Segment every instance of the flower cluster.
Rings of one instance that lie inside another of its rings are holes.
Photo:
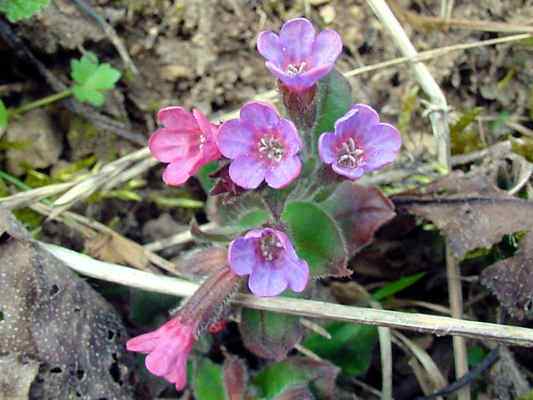
[[[180,107],[168,107],[161,110],[156,117],[162,126],[149,139],[149,148],[155,159],[168,164],[162,176],[165,183],[174,186],[182,185],[208,163],[217,162],[220,169],[211,177],[218,179],[210,194],[239,201],[239,196],[255,189],[266,198],[279,199],[284,197],[273,194],[275,190],[286,189],[284,194],[299,190],[305,194],[310,177],[316,176],[319,167],[351,180],[357,180],[366,173],[377,170],[394,161],[401,147],[401,138],[396,128],[380,121],[377,112],[368,105],[355,104],[331,126],[332,132],[314,131],[314,123],[321,105],[321,83],[327,75],[334,76],[334,65],[342,50],[342,42],[338,33],[329,29],[317,33],[311,22],[303,18],[296,18],[285,23],[278,34],[271,32],[260,32],[257,42],[257,50],[265,59],[266,68],[277,78],[290,119],[284,118],[272,105],[258,101],[251,101],[243,105],[238,118],[228,120],[220,125],[213,124],[197,109],[191,113]],[[272,219],[263,225],[244,232],[232,240],[224,260],[232,278],[248,276],[248,288],[254,295],[264,297],[277,296],[289,288],[296,293],[304,291],[309,281],[310,266],[299,248],[292,243],[291,234],[280,219],[281,211],[270,205]],[[193,296],[187,303],[189,312],[180,312],[171,320],[155,331],[135,338],[128,342],[128,350],[147,353],[146,366],[154,374],[162,377],[175,384],[178,391],[186,385],[186,359],[209,312],[191,319],[192,309],[209,310],[221,299],[209,293],[221,282],[209,279],[200,287],[203,295]],[[301,184],[296,183],[303,170],[307,171]]]

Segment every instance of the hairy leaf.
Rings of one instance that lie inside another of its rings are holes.
[[[347,248],[350,257],[367,245],[371,242],[377,229],[383,225],[395,216],[394,206],[390,200],[383,195],[379,189],[375,188],[370,188],[358,185],[351,182],[344,182],[337,188],[333,194],[324,201],[321,205],[332,217],[338,224],[342,231]]]
[[[224,375],[222,366],[214,363],[204,356],[196,359],[193,366],[192,387],[194,395],[197,400],[232,400],[226,394],[224,386]]]
[[[334,70],[320,81],[318,87],[316,117],[312,137],[315,153],[319,137],[322,133],[334,131],[335,122],[347,112],[352,104],[351,86],[345,77],[337,71]]]
[[[109,90],[114,88],[116,82],[120,79],[121,73],[106,63],[100,65],[97,58],[93,53],[87,53],[79,60],[71,60],[71,73],[72,79],[76,82],[73,86],[73,93],[77,100],[81,102],[87,102],[95,106],[102,106],[105,100],[104,93]]]
[[[298,317],[273,312],[248,309],[243,309],[239,326],[244,344],[248,349],[257,355],[264,358],[278,360],[285,358],[287,354],[301,339],[303,331]]]
[[[302,357],[293,357],[284,361],[271,364],[257,374],[253,380],[254,385],[259,389],[263,398],[267,400],[285,398],[291,399],[295,397],[283,397],[283,395],[289,393],[293,390],[299,390],[305,385],[318,399],[329,399],[334,398],[335,380],[338,373],[339,369],[330,363],[322,361],[317,361]]]
[[[355,376],[363,374],[368,370],[372,358],[373,350],[378,338],[377,327],[338,322],[334,322],[327,325],[326,330],[331,334],[331,339],[327,339],[317,334],[314,334],[304,341],[304,346],[321,357],[330,361],[341,368],[344,374]]]
[[[317,204],[304,201],[295,201],[287,203],[281,219],[286,223],[289,233],[298,255],[308,262],[312,276],[344,276],[349,275],[350,271],[346,269],[347,257],[345,246],[345,240],[342,235],[340,228],[336,220]]]
[[[49,4],[50,0],[0,0],[0,12],[4,13],[10,22],[16,22],[20,20],[29,18],[31,17]]]
[[[207,212],[210,220],[221,226],[233,226],[243,230],[259,226],[271,218],[271,215],[264,201],[257,192],[247,192],[238,197],[219,195],[211,198],[207,208]]]

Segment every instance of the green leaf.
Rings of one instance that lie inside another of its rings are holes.
[[[50,0],[0,0],[0,12],[4,13],[7,17],[10,22],[16,22],[22,19],[26,19],[31,17],[42,9],[48,5]]]
[[[106,63],[100,65],[97,58],[93,53],[87,53],[79,60],[71,60],[71,74],[72,78],[75,82],[72,89],[74,95],[79,102],[87,102],[95,106],[99,106],[103,105],[105,98],[104,93],[109,90],[114,88],[116,82],[120,79],[121,73]]]
[[[250,191],[241,195],[237,199],[233,198],[229,198],[224,195],[217,195],[208,199],[207,213],[210,220],[215,222],[221,226],[230,226],[238,228],[242,230],[253,228],[261,225],[270,219],[271,215],[264,201],[258,193]]]
[[[333,322],[325,327],[331,336],[331,340],[316,334],[311,335],[302,345],[321,357],[330,361],[341,368],[344,374],[355,376],[365,373],[369,367],[371,362],[374,347],[377,341],[378,335],[376,327],[365,325],[361,325],[338,322]]]
[[[468,355],[467,353],[468,364],[470,368],[473,368],[480,364],[488,353],[486,349],[480,346],[476,345],[473,346],[468,348]]]
[[[335,380],[338,373],[338,368],[326,362],[312,360],[301,357],[293,357],[284,361],[271,364],[258,373],[253,379],[253,383],[259,391],[262,399],[269,400],[274,399],[292,389],[307,385],[315,395],[315,398],[324,399],[329,399],[333,398],[335,387]]]
[[[224,374],[222,366],[214,363],[207,358],[203,357],[196,360],[193,365],[192,388],[196,400],[229,400],[226,394],[224,383]]]
[[[287,204],[281,218],[287,225],[289,233],[298,255],[308,262],[312,276],[329,276],[333,275],[344,276],[351,274],[346,268],[347,256],[345,248],[345,241],[336,222],[324,210],[314,203],[302,201],[295,201]]]
[[[8,123],[8,113],[6,108],[2,100],[0,98],[0,129],[6,128]]]
[[[205,193],[209,193],[215,184],[215,179],[208,176],[219,168],[217,161],[213,161],[201,167],[196,176],[200,183]]]
[[[376,291],[372,294],[372,298],[377,301],[380,301],[387,298],[392,296],[397,293],[411,286],[420,280],[425,274],[424,272],[419,273],[403,277],[393,282],[387,284],[382,287]]]
[[[330,74],[320,80],[318,86],[316,119],[313,128],[313,146],[317,146],[319,136],[324,132],[334,131],[334,125],[337,120],[346,114],[352,104],[351,86],[345,77],[334,69]]]
[[[273,312],[248,309],[243,309],[239,326],[244,344],[250,351],[263,358],[278,360],[283,359],[287,354],[301,339],[303,331],[298,317]]]

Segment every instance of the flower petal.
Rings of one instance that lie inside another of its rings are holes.
[[[315,40],[316,32],[311,22],[304,18],[296,18],[286,22],[282,27],[280,33],[280,40],[284,54],[285,64],[287,64],[282,67],[286,68],[288,64],[299,64],[302,62],[307,60],[311,53],[314,40]]]
[[[257,49],[260,54],[266,59],[282,68],[283,66],[283,57],[282,48],[279,36],[272,32],[268,32],[264,31],[259,34],[257,41]]]
[[[162,109],[158,112],[157,117],[158,121],[165,127],[175,129],[181,132],[195,132],[200,130],[195,119],[191,113],[187,111],[181,107],[173,106],[171,107],[167,107]]]
[[[270,71],[274,75],[293,91],[300,91],[311,87],[319,80],[330,72],[334,65],[326,65],[313,68],[303,73],[294,75],[290,75],[283,71],[273,64],[269,62],[266,62],[266,66]]]
[[[298,153],[302,149],[303,145],[302,140],[293,122],[285,118],[281,118],[277,126],[277,130],[279,133],[281,138],[284,143],[285,151],[288,156],[292,156]]]
[[[231,158],[235,158],[249,154],[252,150],[254,145],[254,138],[255,134],[249,125],[241,123],[238,119],[231,119],[228,121],[224,122],[218,131],[217,143],[219,151],[226,157]]]
[[[155,350],[146,356],[145,363],[148,370],[153,374],[159,376],[164,376],[170,373],[173,369],[182,350],[179,348],[183,345],[175,340],[171,340],[172,338],[161,339]]]
[[[308,265],[305,261],[301,260],[295,260],[289,257],[285,257],[283,260],[283,264],[282,268],[284,272],[289,288],[295,292],[302,292],[306,287],[308,282],[309,276],[309,269]]]
[[[130,351],[144,353],[149,353],[155,349],[160,339],[159,333],[156,331],[137,336],[127,341],[126,346],[127,350]]]
[[[366,162],[364,166],[365,170],[369,171],[377,169],[394,161],[400,151],[401,143],[401,137],[397,129],[388,124],[381,123],[377,125],[373,131],[374,137],[372,141],[368,144],[365,144],[365,160]]]
[[[376,111],[369,106],[362,104],[356,104],[346,114],[335,123],[335,132],[338,138],[343,141],[347,139],[348,136],[356,138],[359,140],[362,136],[377,124],[379,123],[379,117]]]
[[[331,165],[333,169],[336,173],[346,177],[352,180],[355,180],[359,178],[364,174],[365,170],[363,167],[353,168],[344,168],[339,166],[339,165],[335,163]]]
[[[173,162],[167,166],[163,174],[163,180],[167,185],[172,186],[178,186],[184,183],[192,176],[197,172],[199,165],[198,163],[199,159],[198,157],[192,157],[181,160]]]
[[[232,242],[229,247],[228,256],[228,261],[232,270],[236,275],[243,276],[251,273],[257,264],[257,255],[256,251],[258,239],[253,237],[247,238],[240,237]]]
[[[185,157],[189,152],[191,146],[197,144],[198,140],[196,133],[192,132],[179,131],[172,129],[164,128],[160,128],[151,135],[148,145],[151,153],[156,159],[162,162],[171,162],[177,159]]]
[[[327,132],[320,135],[319,139],[318,148],[320,158],[324,163],[331,164],[335,162],[337,157],[336,150],[337,141],[335,133],[331,132]]]
[[[268,132],[274,130],[280,121],[280,116],[274,107],[269,104],[257,101],[250,101],[243,106],[240,111],[240,115],[241,123],[245,123],[247,125],[253,126],[254,130],[259,133],[264,132]]]
[[[233,160],[229,169],[229,174],[233,182],[246,189],[254,189],[258,187],[265,178],[266,166],[263,162],[250,156],[242,156]]]
[[[270,297],[275,296],[283,292],[287,287],[288,283],[284,275],[283,270],[274,269],[270,263],[263,263],[256,268],[251,273],[248,281],[248,285],[252,293],[260,297]]]
[[[209,121],[205,115],[200,111],[196,109],[193,109],[192,113],[198,125],[199,129],[205,136],[207,140],[215,140],[217,131],[217,127]]]
[[[401,146],[401,136],[398,130],[393,126],[389,124],[385,123],[380,123],[375,125],[370,129],[362,135],[360,137],[360,142],[365,149],[371,147],[386,147],[398,151]]]
[[[333,65],[341,53],[343,48],[342,41],[339,35],[335,30],[327,29],[320,32],[315,38],[312,49],[311,64],[313,67],[327,65]]]
[[[334,65],[332,64],[328,64],[314,67],[299,75],[294,76],[298,79],[297,81],[299,86],[306,88],[313,86],[317,82],[328,74],[333,69]]]
[[[167,381],[175,384],[176,390],[180,391],[184,389],[187,383],[186,361],[188,354],[181,353],[177,360],[172,370],[167,374],[164,377]]]
[[[265,178],[268,185],[273,188],[278,189],[282,188],[288,185],[295,179],[299,176],[302,166],[301,161],[299,157],[295,155],[282,160],[276,165],[267,170],[265,174]]]

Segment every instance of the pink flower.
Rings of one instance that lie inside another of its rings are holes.
[[[299,175],[302,168],[302,163],[297,155],[302,147],[302,141],[293,123],[287,119],[281,118],[275,109],[270,105],[256,101],[250,101],[241,108],[240,118],[227,121],[220,127],[218,135],[218,147],[223,155],[233,160],[229,168],[229,174],[233,182],[246,189],[255,189],[265,180],[270,187],[277,189],[287,186]]]
[[[356,104],[341,118],[335,124],[335,132],[327,132],[322,134],[319,139],[319,156],[324,163],[331,164],[334,171],[339,174],[353,180],[360,178],[364,173],[379,169],[393,161],[398,155],[402,141],[398,130],[389,124],[379,122],[379,117],[376,111],[369,106],[362,104]]]
[[[177,186],[186,182],[188,178],[196,174],[200,167],[219,158],[220,154],[216,145],[217,126],[209,122],[207,118],[200,111],[195,110],[191,113],[180,107],[168,107],[160,110],[157,116],[158,120],[163,126],[153,133],[149,141],[149,148],[154,157],[160,161],[169,164],[163,174],[163,180],[168,185]]]
[[[309,268],[307,262],[298,258],[294,248],[287,235],[281,231],[269,228],[252,230],[232,242],[229,247],[228,258],[230,266],[234,273],[240,276],[249,275],[248,285],[252,293],[258,296],[265,297],[275,296],[281,293],[288,287],[296,292],[302,292],[306,287],[309,275]]]
[[[186,386],[187,380],[187,359],[196,340],[194,333],[197,328],[194,324],[190,325],[183,323],[176,317],[167,322],[155,331],[132,338],[127,343],[127,350],[137,352],[148,354],[145,361],[147,369],[153,374],[164,378],[175,385],[177,390],[181,390]]]
[[[333,68],[336,60],[342,51],[342,40],[336,31],[329,29],[324,30],[317,35],[312,23],[304,18],[296,18],[286,22],[281,29],[279,36],[272,32],[260,32],[257,42],[257,48],[259,52],[266,60],[266,67],[289,88],[295,91],[300,91],[312,86],[320,79],[329,73]]]

